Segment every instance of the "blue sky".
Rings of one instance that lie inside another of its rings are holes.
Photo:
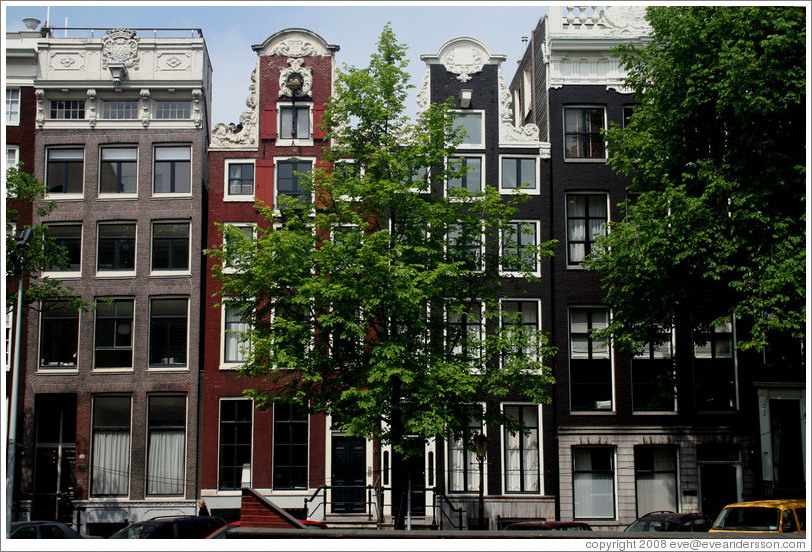
[[[69,27],[177,27],[202,29],[213,67],[213,110],[211,126],[219,122],[236,122],[243,111],[256,57],[250,46],[261,43],[275,32],[292,27],[306,28],[319,34],[329,43],[341,46],[336,56],[340,68],[344,63],[361,67],[366,66],[383,26],[390,21],[399,40],[408,46],[407,57],[415,86],[420,83],[425,67],[419,55],[435,53],[446,40],[459,36],[469,36],[484,42],[493,54],[506,54],[503,70],[507,81],[511,79],[523,50],[522,37],[529,36],[547,9],[547,4],[539,2],[286,2],[233,2],[226,5],[222,2],[118,2],[112,7],[100,2],[9,2],[3,2],[6,31],[23,30],[23,17],[35,17],[44,23],[49,4],[51,27],[64,27],[66,17]]]

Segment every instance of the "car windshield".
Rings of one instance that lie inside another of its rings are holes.
[[[780,522],[780,509],[776,508],[760,507],[736,507],[734,508],[725,508],[720,515],[714,524],[713,529],[744,531],[778,531]]]
[[[134,524],[123,528],[112,535],[108,538],[135,539],[143,538],[153,530],[155,526],[151,524]]]
[[[632,532],[665,531],[673,531],[677,530],[675,522],[669,520],[657,519],[639,519],[630,525],[625,531]]]

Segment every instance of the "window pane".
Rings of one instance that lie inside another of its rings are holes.
[[[77,367],[79,318],[79,310],[71,309],[65,302],[49,301],[43,303],[42,308],[40,336],[40,366],[49,368],[72,367]]]
[[[97,265],[99,271],[132,271],[135,267],[136,226],[132,224],[105,224],[99,226]]]
[[[187,299],[153,299],[151,303],[150,342],[150,366],[161,366],[178,367],[186,365],[187,351]]]
[[[130,460],[130,396],[95,396],[93,402],[93,435],[91,493],[96,496],[115,496],[126,495],[128,491]]]
[[[191,193],[191,151],[189,147],[179,146],[168,146],[166,147],[156,147],[155,152],[154,175],[154,193]]]
[[[251,465],[252,419],[252,404],[250,400],[242,399],[238,400],[222,400],[220,404],[220,433],[218,485],[219,490],[241,489],[242,470],[245,464]]]
[[[80,270],[81,266],[81,236],[82,226],[78,224],[76,225],[48,225],[49,232],[56,244],[64,249],[67,255],[68,267],[66,270],[76,272]],[[61,270],[57,265],[51,265],[47,270],[56,271]]]
[[[232,163],[228,165],[229,169],[228,192],[229,195],[243,195],[254,196],[254,165],[251,163]]]
[[[82,193],[83,189],[83,179],[84,175],[83,166],[83,149],[50,149],[47,154],[47,175],[46,177],[49,194],[63,193]]]
[[[466,135],[462,140],[460,146],[469,145],[480,145],[483,143],[482,126],[482,113],[476,112],[471,113],[454,113],[456,125],[463,128]]]
[[[137,166],[137,148],[103,148],[100,172],[100,193],[136,193]]]
[[[606,448],[579,448],[572,448],[573,465],[574,518],[578,519],[601,518],[614,518],[614,471],[612,463],[612,449]]]
[[[308,435],[308,420],[307,413],[293,405],[275,404],[274,409],[274,450],[273,483],[274,489],[285,489],[308,488],[307,467]]]
[[[133,317],[133,301],[128,299],[119,299],[109,303],[99,302],[96,310],[95,349],[95,358],[94,367],[99,368],[113,368],[132,367],[132,339]]]
[[[152,270],[189,270],[189,223],[157,223],[153,225],[152,260]]]

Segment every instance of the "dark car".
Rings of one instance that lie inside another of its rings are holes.
[[[83,538],[81,535],[65,524],[57,521],[30,521],[26,522],[13,522],[11,527],[10,538],[17,539],[74,539]]]
[[[678,513],[670,511],[658,511],[651,512],[639,518],[625,529],[625,532],[708,532],[711,526],[713,520],[703,514],[694,512],[690,513]]]
[[[228,533],[241,526],[241,521],[234,521],[216,530],[205,538],[210,539],[222,539],[229,538]],[[325,523],[316,521],[304,520],[299,520],[299,522],[306,526],[307,529],[326,529],[329,527]]]
[[[590,531],[593,529],[588,524],[583,522],[563,521],[526,521],[513,523],[504,528],[507,530],[522,530],[543,531],[547,530],[556,531]]]
[[[191,516],[164,516],[152,518],[148,520],[130,524],[113,534],[108,538],[141,539],[202,539],[226,524],[222,518],[215,516]]]

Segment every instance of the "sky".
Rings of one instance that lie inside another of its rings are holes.
[[[366,68],[383,26],[389,21],[398,40],[408,46],[407,55],[413,86],[418,87],[425,71],[425,63],[420,60],[421,54],[435,54],[444,43],[455,37],[468,36],[483,42],[493,54],[504,54],[508,59],[502,64],[505,77],[509,83],[523,52],[522,36],[529,36],[547,9],[547,3],[526,1],[478,2],[416,2],[412,1],[376,2],[316,1],[305,2],[221,2],[214,1],[116,2],[112,8],[105,2],[45,2],[3,1],[4,19],[7,33],[24,30],[23,17],[35,17],[44,23],[50,5],[50,27],[70,27],[93,27],[104,29],[119,27],[198,28],[202,30],[213,68],[212,115],[211,124],[237,122],[245,106],[256,58],[251,46],[286,28],[306,28],[318,34],[327,42],[341,47],[335,57],[340,68],[345,64]],[[416,90],[412,90],[409,110],[414,111]]]

